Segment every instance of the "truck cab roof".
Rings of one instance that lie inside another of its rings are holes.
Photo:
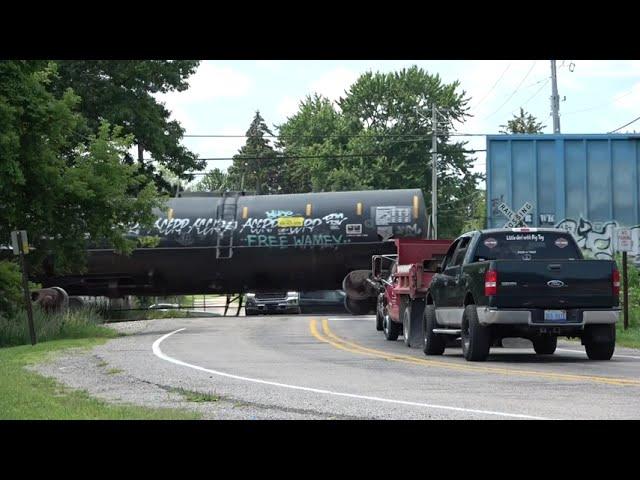
[[[503,233],[507,232],[524,233],[571,233],[564,229],[548,227],[521,227],[517,228],[498,228],[470,231],[463,234],[460,236],[465,236],[474,234],[478,232],[482,234],[493,233]]]

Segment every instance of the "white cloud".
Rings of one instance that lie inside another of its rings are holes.
[[[172,110],[177,104],[189,104],[210,101],[217,98],[232,97],[241,97],[249,94],[252,87],[252,82],[251,78],[227,66],[219,66],[212,62],[205,61],[200,64],[195,74],[188,79],[189,84],[189,88],[182,92],[173,91],[166,94],[159,94],[157,98],[166,103],[168,108]]]
[[[293,116],[298,110],[299,100],[290,96],[285,96],[279,103],[277,107],[277,112],[283,119]]]
[[[274,72],[282,70],[283,65],[283,61],[279,60],[256,60],[255,63],[256,66],[262,69]]]
[[[310,89],[312,91],[325,96],[335,102],[340,97],[345,95],[345,91],[352,85],[359,76],[359,73],[342,67],[338,67],[327,72],[310,84]]]

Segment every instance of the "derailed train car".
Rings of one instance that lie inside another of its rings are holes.
[[[90,248],[88,252],[88,270],[84,274],[60,276],[46,275],[38,280],[46,287],[61,287],[70,295],[119,297],[126,295],[174,295],[204,293],[235,293],[259,290],[293,290],[304,291],[341,288],[345,276],[354,270],[369,269],[372,255],[394,253],[395,246],[391,239],[403,237],[424,238],[427,234],[427,218],[422,190],[417,189],[397,190],[341,192],[254,196],[236,192],[216,196],[211,194],[187,194],[169,201],[164,211],[158,211],[154,227],[146,232],[134,226],[128,234],[131,239],[153,236],[160,241],[153,247],[136,248],[130,256],[121,255],[108,248]]]

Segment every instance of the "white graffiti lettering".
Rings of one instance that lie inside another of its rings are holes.
[[[272,232],[277,226],[277,218],[248,218],[245,222],[240,229],[241,233],[248,229],[252,234],[268,233]]]
[[[322,217],[323,221],[331,227],[339,227],[343,222],[347,220],[347,216],[346,218],[343,213],[332,213]]]
[[[565,229],[571,233],[581,249],[585,250],[596,259],[612,259],[615,245],[614,244],[614,231],[619,225],[617,221],[611,221],[603,222],[599,225],[581,217],[579,220],[569,218],[565,218],[556,225],[556,228]],[[629,252],[630,256],[635,256],[640,254],[640,225],[631,227],[634,251]]]
[[[267,218],[276,218],[292,216],[293,215],[293,211],[277,210],[271,210],[265,212]]]
[[[179,235],[182,234],[182,230],[188,226],[190,222],[190,218],[175,218],[171,219],[165,218],[159,218],[155,223],[155,227],[160,235],[168,235],[175,234]]]

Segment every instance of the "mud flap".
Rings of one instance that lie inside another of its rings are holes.
[[[409,334],[410,348],[423,348],[424,344],[424,320],[425,298],[416,298],[418,299],[411,300],[409,305],[410,311]]]

